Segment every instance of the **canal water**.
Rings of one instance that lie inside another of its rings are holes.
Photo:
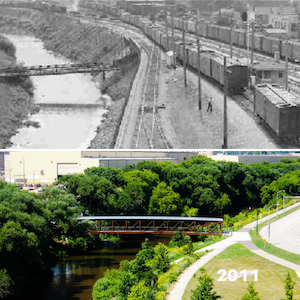
[[[34,288],[30,287],[25,291],[21,291],[12,298],[14,300],[22,300],[26,299],[35,300],[91,300],[93,286],[98,279],[102,277],[107,269],[118,268],[121,260],[130,260],[134,259],[137,252],[141,250],[141,243],[144,242],[144,236],[143,238],[127,241],[123,241],[114,245],[105,247],[104,249],[91,251],[83,255],[77,256],[72,256],[68,258],[61,259],[57,265],[52,270],[52,275],[42,283],[36,284],[35,283]],[[171,235],[159,235],[155,236],[149,236],[151,246],[154,246],[160,242],[168,244],[171,239]]]
[[[34,102],[40,106],[40,111],[33,115],[29,116],[29,120],[39,122],[40,128],[29,127],[21,128],[18,133],[11,140],[13,144],[11,148],[34,149],[70,149],[87,148],[90,142],[94,137],[96,128],[101,122],[102,116],[106,111],[102,100],[100,91],[90,74],[69,74],[65,75],[35,76],[30,77],[34,85]],[[51,65],[56,64],[67,64],[72,62],[45,49],[41,40],[28,36],[6,35],[13,43],[16,47],[16,53],[17,61],[27,66]]]

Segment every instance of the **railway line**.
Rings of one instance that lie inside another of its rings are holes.
[[[138,149],[139,148],[144,148],[159,149],[170,148],[171,146],[168,142],[165,136],[157,114],[158,81],[161,57],[161,53],[159,48],[157,46],[153,45],[152,49],[147,49],[149,58],[149,63],[146,80],[145,82],[142,100],[139,110],[138,118],[138,122],[136,124],[136,130],[134,131],[132,148]]]
[[[125,147],[126,141],[130,140],[131,141],[127,148],[142,149],[161,149],[172,148],[165,135],[157,111],[158,82],[161,58],[161,49],[153,43],[150,44],[145,41],[145,38],[141,31],[133,26],[124,26],[124,24],[116,20],[110,21],[102,21],[89,17],[85,17],[80,19],[83,22],[91,22],[95,25],[99,25],[104,26],[126,37],[129,34],[126,29],[130,29],[131,35],[133,34],[135,40],[140,46],[148,58],[147,69],[145,79],[141,82],[142,90],[141,99],[137,99],[138,92],[133,93],[132,97],[136,97],[135,102],[139,102],[137,107],[134,108],[135,104],[129,104],[130,112],[124,114],[123,123],[121,126],[117,140],[116,148],[120,148]],[[137,110],[137,117],[133,116],[133,110]],[[132,137],[128,137],[128,132],[132,133]],[[135,130],[128,130],[131,126]]]
[[[200,37],[201,46],[203,50],[213,51],[223,57],[225,53],[227,57],[231,56],[230,55],[230,47],[228,44],[203,37]],[[294,93],[300,94],[300,66],[296,63],[288,62],[288,71],[289,75],[288,82],[291,86],[290,88]],[[245,49],[237,46],[232,46],[232,52],[234,57],[238,59],[243,59],[248,58],[250,61],[250,56],[249,51]],[[273,60],[269,55],[254,52],[253,59],[254,57],[254,61],[263,62]],[[191,33],[186,33],[186,43],[191,44],[196,47],[196,35]],[[174,33],[177,40],[181,38],[182,32],[178,29],[174,29]],[[171,31],[169,28],[168,33],[170,37]],[[161,26],[165,26],[162,23]]]

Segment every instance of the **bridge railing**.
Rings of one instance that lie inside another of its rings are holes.
[[[140,234],[144,233],[161,234],[172,234],[181,229],[183,234],[192,235],[205,234],[209,235],[222,234],[222,221],[216,222],[207,222],[200,224],[196,221],[188,222],[178,221],[174,221],[140,220],[132,221],[126,220],[120,223],[120,220],[109,220],[111,221],[103,220],[97,220],[97,228],[92,228],[88,231],[92,234],[106,233],[111,234]]]

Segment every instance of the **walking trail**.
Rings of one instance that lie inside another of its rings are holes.
[[[278,264],[289,268],[295,271],[298,277],[300,278],[300,265],[292,263],[283,259],[277,257],[262,250],[255,245],[252,241],[249,232],[252,228],[256,226],[256,221],[245,225],[242,229],[237,232],[233,232],[232,236],[227,238],[226,239],[209,246],[201,249],[195,252],[201,252],[207,250],[213,250],[199,259],[182,273],[175,284],[167,297],[168,300],[181,300],[187,285],[192,278],[195,273],[208,262],[223,251],[228,247],[236,243],[240,243],[246,248],[250,250],[254,253],[262,257]],[[261,222],[265,221],[272,217],[276,216],[276,212],[261,219]],[[286,208],[286,212],[287,211],[297,206],[300,206],[300,202]]]

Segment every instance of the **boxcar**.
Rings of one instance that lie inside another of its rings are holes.
[[[248,69],[247,65],[233,59],[228,59],[227,66],[227,74],[228,92],[234,94],[241,94],[244,90],[244,89],[248,84]],[[223,86],[224,84],[224,62],[223,58],[216,57],[211,59],[211,64],[212,72],[211,70],[212,78]]]
[[[236,36],[235,35],[236,41],[235,40],[236,45],[237,45],[241,47],[245,47],[243,48],[247,47],[247,31],[243,29],[237,29],[235,30]]]
[[[300,136],[300,102],[298,98],[284,89],[280,87],[275,85],[266,84],[256,85],[255,90],[254,105],[255,113],[262,118],[267,125],[276,133],[280,140],[288,140],[292,141],[299,140]]]
[[[296,41],[292,42],[292,60],[298,62],[300,62],[300,43],[298,42],[294,42]]]
[[[200,57],[200,69],[201,73],[211,78],[212,77],[212,73],[211,62],[212,58],[217,57],[215,53],[211,51],[207,51],[205,52],[201,52]]]
[[[187,30],[191,33],[195,33],[196,31],[196,23],[192,21],[187,21]]]
[[[281,57],[284,58],[288,57],[288,59],[293,60],[293,44],[291,43],[286,43],[281,41]]]
[[[267,54],[271,54],[272,52],[272,38],[267,36],[265,36],[262,40],[262,51]]]

